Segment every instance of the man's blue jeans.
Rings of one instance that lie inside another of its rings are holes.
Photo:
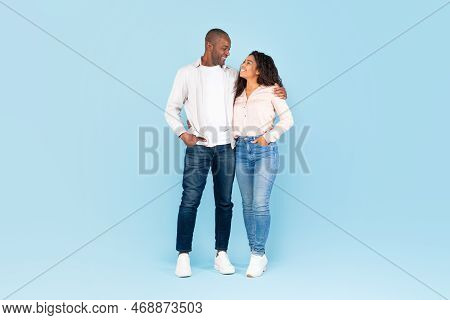
[[[187,147],[184,162],[183,185],[183,193],[178,215],[177,231],[176,250],[180,252],[190,252],[192,249],[193,234],[196,220],[197,212],[210,168],[213,176],[215,207],[215,250],[227,250],[229,241],[231,226],[233,204],[231,200],[232,194],[232,189],[235,173],[235,152],[229,144],[212,147],[208,147],[197,145],[191,147]]]
[[[247,233],[251,254],[264,255],[265,251],[265,246],[268,236],[270,225],[270,215],[269,204],[270,196],[274,181],[279,168],[279,160],[278,147],[275,142],[271,143],[267,146],[262,146],[256,143],[251,143],[258,137],[238,137],[236,148],[236,175],[242,197],[244,221]]]

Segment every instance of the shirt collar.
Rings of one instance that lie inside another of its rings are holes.
[[[196,60],[193,64],[194,67],[197,68],[200,66],[201,66],[201,58],[200,58]],[[224,70],[230,68],[224,64],[221,68]]]
[[[252,93],[253,95],[253,93],[262,89],[267,88],[267,86],[263,85],[259,85]],[[240,97],[243,96],[247,98],[246,93],[245,87],[242,93],[241,93]]]

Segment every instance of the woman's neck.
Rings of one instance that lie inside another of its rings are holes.
[[[258,85],[256,78],[254,79],[247,79],[246,87],[245,91],[246,89],[247,96],[251,94],[255,89],[259,87],[259,83]]]

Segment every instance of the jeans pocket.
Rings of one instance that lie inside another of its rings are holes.
[[[273,143],[270,143],[266,146],[261,145],[258,143],[256,143],[254,144],[263,149],[269,149],[273,147]]]

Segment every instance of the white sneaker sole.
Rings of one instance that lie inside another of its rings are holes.
[[[217,270],[220,274],[225,275],[231,275],[235,273],[235,269],[234,271],[226,272],[221,272],[218,266],[215,264],[214,266],[216,271]]]
[[[256,278],[262,276],[267,269],[267,266],[265,266],[262,273],[260,274],[262,275],[254,276],[250,274],[246,274],[247,277],[250,278]]]
[[[174,274],[179,278],[187,278],[192,276],[192,274],[182,274],[184,275]]]

